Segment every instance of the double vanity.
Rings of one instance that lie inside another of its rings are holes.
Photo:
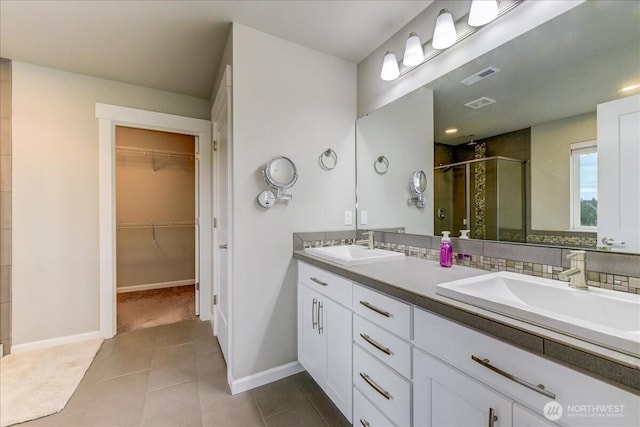
[[[562,282],[505,272],[493,273],[455,265],[451,268],[441,268],[438,263],[388,251],[351,245],[326,248],[311,248],[294,252],[298,265],[298,360],[354,426],[534,426],[573,425],[640,426],[640,337],[639,300],[638,296],[594,289],[584,290],[572,289]]]

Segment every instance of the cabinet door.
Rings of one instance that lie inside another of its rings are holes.
[[[549,420],[533,413],[517,404],[513,404],[513,427],[553,427],[557,425]]]
[[[301,364],[321,386],[325,379],[327,364],[327,353],[326,334],[321,332],[319,318],[322,301],[322,296],[304,285],[298,285],[298,358]]]
[[[330,300],[325,298],[320,307],[320,322],[321,334],[326,335],[327,343],[327,373],[326,377],[327,393],[332,400],[350,422],[352,415],[352,338],[352,314],[350,310]]]
[[[434,427],[449,426],[488,426],[503,427],[510,426],[512,421],[512,402],[493,390],[420,351],[414,349],[414,425]]]

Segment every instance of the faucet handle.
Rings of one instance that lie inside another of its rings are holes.
[[[586,257],[586,252],[583,250],[571,250],[567,256],[565,257],[568,259],[572,259],[578,261],[584,261]]]

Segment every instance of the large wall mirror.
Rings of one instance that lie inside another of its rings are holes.
[[[597,137],[604,127],[598,105],[625,98],[640,109],[640,88],[623,91],[624,87],[640,82],[640,3],[633,1],[588,1],[580,5],[411,93],[359,119],[357,123],[357,182],[358,228],[395,230],[413,234],[437,235],[448,229],[455,237],[468,228],[471,238],[535,244],[557,245],[640,253],[640,222],[617,235],[602,235],[608,217],[598,216],[605,196],[601,187],[614,177],[622,183],[615,190],[626,200],[620,216],[640,216],[640,127],[637,114],[629,129],[631,141],[619,164],[605,162]],[[427,177],[426,208],[419,209],[407,202],[408,186],[413,171],[424,169]],[[381,175],[374,170],[375,160],[382,155],[388,158],[389,172]],[[602,242],[603,236],[610,237],[610,246]],[[618,245],[628,239],[632,244]]]

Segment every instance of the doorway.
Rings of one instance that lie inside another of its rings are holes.
[[[116,184],[116,282],[117,296],[116,309],[118,333],[195,319],[198,311],[195,267],[198,249],[196,243],[195,221],[197,208],[195,141],[195,136],[154,130],[117,126],[115,130]]]
[[[106,104],[96,103],[96,116],[98,120],[99,144],[98,150],[99,162],[99,195],[100,207],[99,211],[100,271],[100,309],[99,318],[101,335],[106,338],[114,337],[116,331],[116,217],[115,194],[115,130],[117,126],[156,130],[195,136],[196,158],[210,158],[211,144],[211,121]],[[211,251],[211,166],[209,162],[198,162],[196,174],[198,201],[195,225],[198,250],[195,269],[197,282],[199,284],[199,320],[211,321],[212,308]]]

